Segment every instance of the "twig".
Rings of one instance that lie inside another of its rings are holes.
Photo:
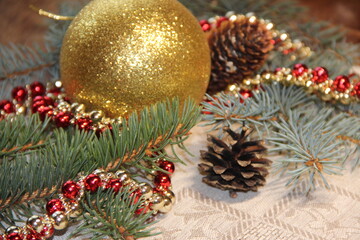
[[[128,162],[132,160],[140,151],[143,147],[139,147],[139,148],[135,150],[130,154],[126,154],[122,159],[120,158],[117,159],[113,162],[108,164],[108,165],[105,170],[109,172],[112,168],[113,169],[121,163],[119,162]],[[145,151],[149,151],[152,147],[157,145],[162,141],[164,140],[164,135],[160,136],[158,136],[154,142],[148,143],[148,145],[146,147],[147,150]],[[175,133],[169,138],[173,138],[178,135],[182,134],[183,133],[179,132],[183,125],[184,124],[179,124],[177,127]]]
[[[46,63],[48,64],[43,64],[33,68],[25,69],[25,70],[12,73],[8,74],[4,77],[0,77],[0,81],[5,81],[3,80],[14,78],[18,76],[26,75],[32,72],[35,72],[52,66],[56,64],[54,63]]]

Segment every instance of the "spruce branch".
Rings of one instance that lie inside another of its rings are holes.
[[[294,184],[295,186],[300,181],[304,180],[307,184],[306,192],[315,189],[315,178],[320,177],[327,188],[329,186],[324,175],[340,174],[341,169],[341,164],[345,161],[348,156],[349,152],[345,151],[340,148],[341,142],[337,141],[336,132],[331,126],[326,124],[325,119],[330,116],[331,111],[322,111],[318,114],[314,114],[305,115],[296,111],[292,111],[288,113],[289,118],[287,120],[281,119],[281,121],[272,123],[278,130],[274,137],[268,138],[269,142],[276,146],[269,151],[286,151],[288,155],[277,160],[277,171],[286,174],[291,178],[286,185]]]
[[[47,73],[49,70],[55,63],[51,58],[48,49],[44,50],[37,46],[31,47],[19,45],[11,44],[8,46],[0,44],[0,82],[3,82],[7,80],[23,80],[30,75],[39,77]]]
[[[277,120],[280,115],[284,116],[290,110],[300,106],[304,107],[311,102],[313,98],[308,96],[301,88],[293,86],[285,86],[276,83],[268,85],[264,85],[262,89],[251,98],[244,99],[242,96],[237,96],[231,93],[226,94],[222,93],[214,97],[207,96],[210,102],[203,102],[204,112],[209,112],[212,114],[204,114],[202,119],[206,121],[205,125],[213,125],[212,130],[220,129],[225,126],[231,126],[238,123],[253,124],[258,127],[270,128],[269,121]]]
[[[48,135],[47,130],[49,119],[43,122],[39,120],[39,116],[36,113],[29,118],[23,116],[19,116],[15,118],[9,117],[1,121],[0,122],[0,163],[5,160],[13,159],[15,157],[20,153],[29,154],[33,151],[37,150],[44,147],[49,144],[47,140],[48,140]]]

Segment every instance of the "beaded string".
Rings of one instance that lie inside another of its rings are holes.
[[[123,188],[127,187],[131,191],[130,196],[134,198],[134,203],[137,203],[141,197],[144,201],[135,212],[135,215],[146,214],[150,209],[155,214],[169,212],[175,202],[175,196],[172,191],[170,175],[174,172],[175,168],[173,163],[159,158],[156,163],[162,169],[170,173],[157,172],[151,177],[155,186],[154,188],[149,184],[145,182],[140,183],[130,177],[130,174],[123,170],[119,170],[114,173],[98,169],[86,176],[80,174],[77,181],[69,180],[62,185],[61,192],[58,197],[48,201],[46,205],[46,214],[41,216],[34,215],[27,219],[26,225],[22,227],[12,226],[6,229],[5,233],[0,235],[0,240],[38,240],[47,239],[53,236],[55,230],[62,230],[67,227],[70,219],[79,217],[82,212],[80,201],[84,198],[85,192],[95,193],[100,187],[104,190],[112,189],[113,193],[117,193]]]

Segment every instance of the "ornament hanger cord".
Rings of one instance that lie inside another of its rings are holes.
[[[36,12],[41,16],[45,16],[51,19],[57,20],[60,21],[71,21],[75,18],[71,16],[65,16],[54,14],[50,12],[48,12],[33,5],[29,5],[29,8]]]

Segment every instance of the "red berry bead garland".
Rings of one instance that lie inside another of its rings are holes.
[[[46,209],[47,211],[50,215],[57,211],[65,211],[65,208],[62,201],[59,199],[53,199],[49,201],[46,205]]]
[[[70,199],[74,199],[78,196],[81,189],[81,186],[75,182],[73,181],[68,181],[64,183],[62,187],[62,192],[65,197]]]
[[[1,110],[3,111],[7,114],[14,113],[15,111],[15,107],[13,103],[8,100],[3,100],[1,101],[0,102],[0,112]]]
[[[42,96],[45,94],[46,90],[45,86],[41,83],[36,81],[37,82],[34,82],[30,85],[31,97]]]
[[[296,64],[294,67],[292,72],[294,76],[299,77],[303,75],[308,71],[308,67],[306,65],[302,64]]]
[[[342,93],[349,89],[351,84],[350,85],[350,81],[348,77],[343,75],[339,75],[341,76],[336,77],[333,83],[333,89],[335,89],[337,91]]]
[[[312,71],[312,75],[313,75],[311,79],[313,82],[318,84],[321,83],[325,82],[328,78],[329,75],[327,69],[323,67],[317,67]]]
[[[147,213],[151,209],[156,214],[159,212],[164,213],[168,212],[171,208],[175,201],[175,195],[168,189],[172,186],[164,186],[160,184],[155,190],[147,183],[139,183],[134,180],[124,171],[120,170],[115,173],[107,173],[100,169],[86,176],[79,176],[79,182],[68,181],[63,184],[62,189],[62,194],[60,194],[58,199],[51,199],[46,205],[47,214],[43,217],[33,216],[28,219],[25,226],[21,228],[15,227],[9,227],[5,234],[0,236],[0,240],[2,240],[2,236],[6,239],[27,240],[34,240],[51,238],[55,230],[61,230],[68,226],[68,218],[74,218],[80,216],[81,212],[79,201],[84,195],[84,189],[92,192],[102,186],[106,186],[102,189],[107,189],[111,188],[118,192],[122,186],[129,186],[131,190],[130,197],[133,197],[134,205],[142,198],[144,202],[135,210],[134,214],[139,215]],[[158,173],[160,176],[162,173]]]
[[[25,101],[28,93],[25,87],[19,86],[17,87],[15,87],[12,91],[12,96],[16,101],[21,103]]]
[[[95,174],[91,174],[85,178],[84,181],[85,189],[90,191],[91,192],[95,192],[102,184],[101,178],[97,175]]]

